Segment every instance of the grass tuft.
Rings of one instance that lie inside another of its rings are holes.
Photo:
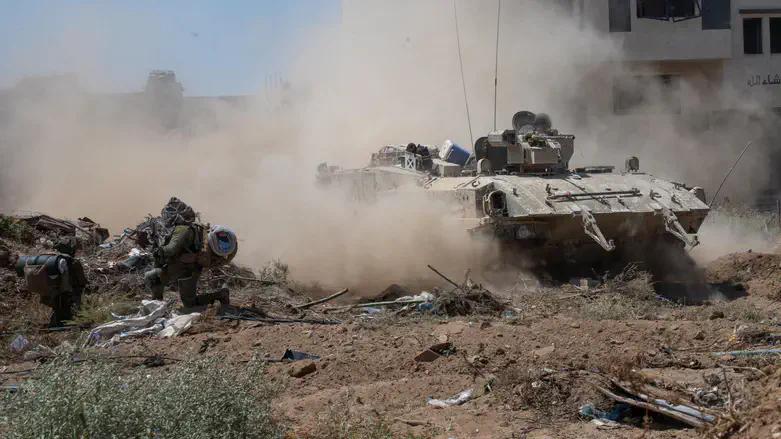
[[[272,418],[270,402],[274,391],[262,378],[262,368],[256,364],[233,369],[213,359],[186,362],[169,371],[137,369],[125,373],[115,364],[98,361],[74,363],[67,358],[60,357],[47,363],[14,394],[7,395],[1,400],[2,414],[0,431],[9,439],[20,439],[50,437],[73,438],[271,438],[282,437],[281,430]]]

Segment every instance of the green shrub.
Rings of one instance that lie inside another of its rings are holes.
[[[29,243],[34,240],[34,236],[33,229],[28,224],[16,220],[12,217],[0,215],[0,236],[9,239],[19,242]]]
[[[81,305],[75,316],[69,323],[76,325],[92,325],[101,324],[115,319],[111,314],[126,315],[135,313],[138,309],[138,305],[136,301],[132,301],[126,297],[110,294],[86,294],[82,296]]]
[[[281,431],[272,418],[270,412],[271,387],[262,381],[262,367],[252,364],[241,368],[225,367],[215,360],[201,360],[182,363],[167,371],[139,368],[124,373],[117,365],[104,362],[87,361],[75,364],[66,359],[57,359],[41,367],[32,379],[23,384],[18,392],[2,399],[2,431],[7,438],[268,438],[281,437]]]

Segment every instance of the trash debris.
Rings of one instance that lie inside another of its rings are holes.
[[[396,284],[391,284],[384,290],[380,294],[375,296],[371,298],[373,302],[384,301],[392,301],[400,298],[405,296],[409,296],[413,295],[410,290],[400,285]]]
[[[17,384],[12,384],[10,385],[4,385],[0,387],[3,391],[10,393],[17,393],[19,390],[20,386]]]
[[[474,389],[470,388],[463,391],[457,395],[451,398],[443,400],[428,398],[427,404],[439,408],[444,408],[452,406],[461,405],[467,402],[473,398],[473,390]]]
[[[280,361],[289,361],[312,360],[319,360],[320,358],[319,356],[303,352],[291,350],[292,349],[287,349],[284,353]]]
[[[649,397],[648,395],[634,391],[628,385],[624,385],[614,380],[610,380],[617,389],[614,391],[598,385],[595,386],[600,392],[609,398],[617,402],[644,409],[663,415],[697,428],[702,427],[717,420],[715,416],[707,413],[701,408],[684,404],[672,404],[666,400]]]
[[[496,300],[491,292],[477,284],[473,284],[467,275],[463,285],[459,285],[430,265],[427,267],[456,288],[452,291],[440,293],[433,301],[432,313],[451,316],[463,316],[475,314],[492,314],[497,315],[502,313],[505,309],[506,305]]]
[[[107,229],[103,228],[88,217],[84,217],[74,221],[55,218],[45,214],[37,213],[29,213],[31,214],[14,215],[15,219],[26,223],[32,227],[43,232],[49,232],[59,236],[74,236],[80,240],[90,245],[99,245],[109,237],[109,233]]]
[[[592,404],[585,404],[579,408],[579,414],[584,417],[600,421],[606,425],[610,425],[612,423],[616,423],[622,420],[631,410],[630,405],[619,403],[613,406],[611,410],[607,411],[604,411],[597,408]]]
[[[142,300],[142,306],[136,314],[131,316],[115,316],[116,320],[95,327],[90,333],[85,342],[85,346],[94,345],[100,347],[106,347],[111,346],[124,338],[148,335],[156,335],[162,337],[170,337],[179,335],[189,329],[195,320],[200,317],[200,313],[194,313],[183,315],[172,315],[168,318],[164,318],[170,312],[171,302],[152,300]]]
[[[192,325],[201,315],[200,313],[190,313],[188,314],[175,316],[169,319],[164,322],[164,329],[156,335],[162,338],[165,338],[177,336],[187,331]]]
[[[142,250],[138,248],[132,248],[129,253],[127,259],[118,263],[116,265],[127,270],[131,270],[145,266],[152,262],[152,258],[151,253]]]
[[[20,334],[15,337],[12,341],[9,346],[9,350],[15,353],[20,353],[27,349],[31,344],[29,340],[24,336]]]

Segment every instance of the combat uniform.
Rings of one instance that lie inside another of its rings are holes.
[[[210,293],[197,295],[197,286],[202,270],[209,267],[229,262],[235,254],[235,249],[229,258],[221,258],[213,255],[208,246],[204,241],[203,230],[196,224],[176,225],[167,242],[157,250],[156,261],[156,268],[145,273],[145,283],[152,293],[154,299],[161,301],[166,284],[176,282],[182,303],[187,307],[210,304],[217,300],[223,303],[228,303],[228,295],[226,289]]]
[[[19,256],[16,266],[17,275],[26,279],[28,289],[33,292],[39,294],[41,303],[51,307],[53,311],[50,318],[49,326],[53,327],[60,326],[66,321],[73,319],[73,313],[80,308],[82,294],[87,285],[87,281],[81,262],[69,254],[59,253],[53,253],[34,256]]]

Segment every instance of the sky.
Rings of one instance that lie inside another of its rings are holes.
[[[340,15],[340,0],[103,0],[0,0],[0,88],[11,86],[24,76],[76,73],[88,89],[107,92],[138,91],[142,89],[149,71],[155,69],[174,70],[185,88],[185,95],[228,95],[253,93],[262,90],[269,77],[284,77],[286,68],[294,58],[310,32],[320,26],[338,22]]]

